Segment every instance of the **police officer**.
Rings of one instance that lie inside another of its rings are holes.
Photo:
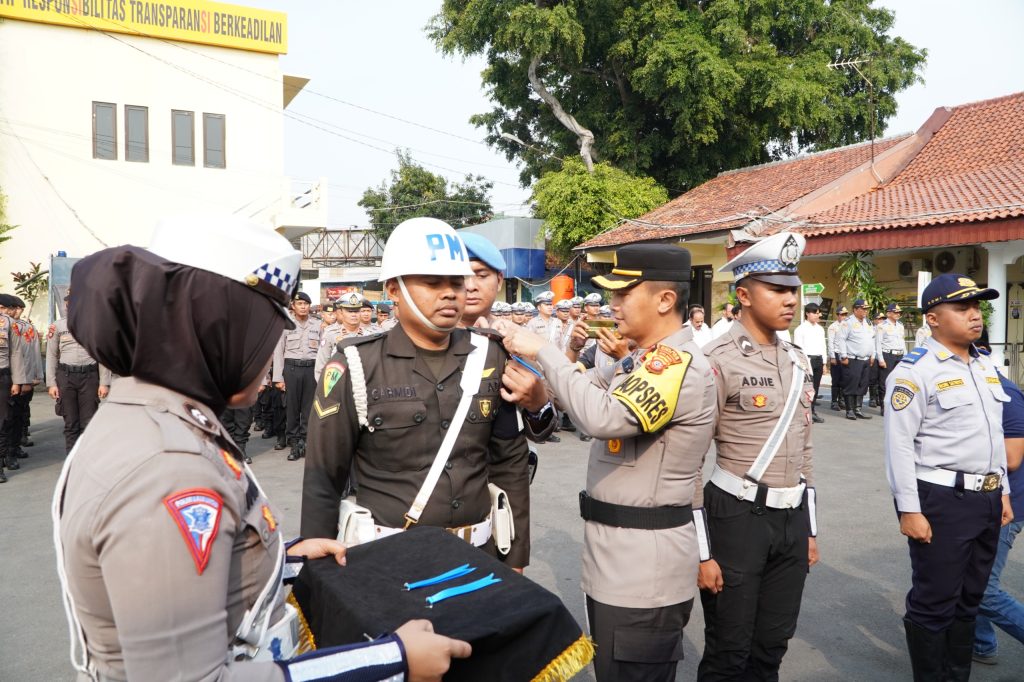
[[[320,306],[321,329],[322,331],[337,322],[337,315],[336,306],[331,302]]]
[[[970,278],[956,274],[943,274],[930,281],[922,295],[922,309],[933,336],[905,356],[890,373],[886,383],[885,454],[888,480],[895,500],[901,533],[907,536],[912,569],[912,586],[906,598],[905,628],[915,682],[936,680],[967,681],[970,674],[976,617],[996,552],[1001,526],[1012,521],[1001,408],[1009,400],[990,357],[979,354],[974,345],[984,330],[979,301],[998,298],[997,290],[981,288]]]
[[[931,337],[931,329],[924,321],[915,333],[915,347],[923,346],[925,339]]]
[[[317,651],[313,659],[294,658],[296,613],[284,600],[282,573],[295,574],[304,559],[334,555],[341,563],[345,547],[331,539],[310,539],[284,545],[279,512],[267,498],[216,416],[225,407],[252,403],[281,331],[294,323],[283,310],[297,279],[301,255],[270,229],[228,217],[162,223],[148,250],[127,246],[109,248],[80,260],[71,274],[76,303],[70,309],[69,329],[93,357],[122,376],[67,460],[55,492],[53,510],[60,578],[73,636],[73,662],[82,679],[107,680],[233,679],[266,682],[299,679],[334,681],[396,679],[408,670],[412,678],[440,680],[449,654],[468,655],[466,646],[430,634],[424,624],[360,645]],[[174,300],[176,305],[153,310],[152,301]],[[163,351],[175,348],[173,359]]]
[[[546,338],[510,326],[501,328],[508,350],[529,360],[536,359],[559,402],[594,440],[590,452],[586,491],[581,494],[581,515],[585,520],[582,586],[585,592],[590,631],[596,643],[595,670],[598,682],[675,680],[677,663],[683,656],[682,633],[692,611],[698,552],[691,502],[703,457],[710,445],[715,414],[714,378],[689,329],[682,327],[689,292],[690,254],[683,248],[661,245],[637,244],[619,248],[612,273],[592,278],[593,285],[612,292],[612,308],[619,322],[619,333],[637,343],[637,350],[616,364],[614,373],[595,368],[584,374]]]
[[[896,364],[900,362],[907,351],[904,326],[900,321],[902,310],[897,303],[889,303],[886,310],[886,321],[882,322],[876,329],[876,356],[878,360],[879,374],[878,383],[879,387],[877,401],[880,411],[884,415],[885,403],[883,397],[887,378]]]
[[[373,322],[374,308],[372,303],[368,299],[362,298],[359,313],[360,325],[365,335],[380,333],[380,329],[377,324]]]
[[[30,369],[27,363],[20,334],[15,332],[17,322],[8,314],[7,295],[0,293],[0,425],[7,421],[11,403],[10,398],[20,393],[22,385],[28,384],[30,380],[29,373]],[[5,466],[12,471],[20,468],[16,455],[9,445],[7,429],[0,428],[0,483],[6,482],[7,478],[3,470]]]
[[[88,425],[99,406],[100,401],[108,394],[111,381],[110,372],[99,365],[75,339],[68,329],[66,316],[50,325],[47,336],[46,379],[49,394],[56,402],[56,413],[63,417],[66,454],[70,452],[78,438]],[[69,294],[64,299],[69,308],[72,304]]]
[[[5,431],[8,448],[8,468],[13,470],[18,468],[17,459],[27,459],[28,455],[21,447],[27,438],[28,423],[30,416],[30,405],[34,392],[34,386],[42,381],[42,362],[38,335],[34,327],[30,322],[20,319],[25,307],[24,303],[18,296],[4,295],[4,307],[12,319],[12,334],[19,339],[18,348],[20,348],[28,381],[21,385],[18,394],[11,393],[7,417],[1,428]]]
[[[556,344],[562,332],[561,320],[554,316],[554,293],[550,291],[545,291],[535,296],[534,301],[536,306],[537,316],[528,321],[526,327],[530,331],[541,335]]]
[[[514,516],[515,535],[504,561],[519,570],[528,564],[530,543],[528,449],[519,427],[515,406],[502,398],[502,372],[508,357],[497,341],[457,327],[464,310],[466,276],[473,275],[463,241],[450,226],[434,218],[413,218],[398,225],[385,245],[380,273],[386,292],[402,312],[401,323],[384,335],[345,340],[324,370],[314,398],[302,496],[302,536],[332,536],[338,533],[339,503],[353,469],[359,481],[358,504],[371,512],[374,537],[398,533],[413,523],[442,527],[493,553],[490,483],[505,491]],[[447,433],[457,434],[451,449],[444,441]]]
[[[717,458],[710,481],[693,502],[707,517],[708,553],[701,556],[700,583],[705,622],[705,651],[698,670],[698,680],[778,680],[779,666],[796,628],[805,580],[810,566],[817,562],[811,435],[812,371],[804,352],[776,335],[789,326],[796,312],[800,282],[796,269],[806,241],[802,235],[782,232],[756,243],[724,266],[721,271],[732,271],[743,314],[727,333],[703,347],[716,378],[719,417],[715,434]]]
[[[363,300],[356,292],[349,292],[338,299],[337,307],[338,311],[338,322],[324,330],[322,334],[314,368],[314,377],[317,382],[322,374],[323,369],[337,350],[337,344],[340,340],[351,337],[358,337],[371,335],[367,328],[362,325],[362,306]]]
[[[377,322],[381,332],[385,332],[394,327],[397,321],[392,314],[392,306],[390,302],[380,302],[377,306]]]
[[[314,369],[320,344],[320,328],[318,322],[309,317],[310,297],[304,292],[297,292],[292,303],[292,314],[295,326],[283,333],[273,356],[273,377],[276,388],[284,392],[287,417],[287,442],[291,449],[287,459],[291,461],[298,460],[304,453],[309,412],[312,406],[313,392],[315,388]]]
[[[844,380],[843,391],[847,419],[872,419],[862,412],[863,397],[869,385],[870,369],[875,363],[876,357],[875,330],[872,321],[867,318],[867,307],[864,299],[855,299],[853,306],[853,317],[846,320],[840,327],[836,335],[836,346],[843,370]]]
[[[518,326],[525,326],[527,317],[527,308],[524,302],[517,302],[512,304],[511,311],[511,321]]]
[[[830,324],[827,330],[827,345],[829,352],[831,391],[831,410],[840,411],[840,404],[844,405],[845,401],[842,396],[843,374],[844,367],[841,361],[836,342],[837,335],[839,330],[848,318],[849,312],[846,306],[840,306],[837,311],[837,319]]]

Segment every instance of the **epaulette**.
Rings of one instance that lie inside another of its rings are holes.
[[[901,362],[902,363],[906,363],[912,365],[919,361],[928,352],[927,348],[921,347],[917,347],[905,355]]]
[[[385,334],[381,333],[367,336],[349,336],[337,342],[336,346],[339,351],[343,350],[346,347],[359,345],[382,338]]]
[[[472,333],[476,333],[485,336],[494,341],[501,343],[505,336],[493,328],[481,327],[470,327],[466,329]]]

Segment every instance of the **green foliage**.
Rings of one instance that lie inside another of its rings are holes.
[[[986,329],[988,329],[994,312],[993,304],[988,300],[980,300],[980,306],[983,318],[983,324]]]
[[[446,0],[427,29],[443,54],[483,55],[488,63],[481,76],[495,108],[470,119],[487,131],[487,142],[523,163],[523,185],[557,167],[554,162],[500,136],[503,131],[567,157],[577,153],[578,140],[533,93],[526,74],[531,58],[541,57],[538,75],[567,111],[596,135],[595,160],[605,160],[633,175],[647,175],[676,192],[690,188],[724,170],[777,159],[793,153],[792,136],[795,131],[800,151],[825,149],[869,139],[875,107],[878,135],[896,111],[895,94],[920,80],[926,52],[891,34],[893,12],[872,5],[872,0]],[[867,85],[854,70],[829,70],[830,61],[871,58],[859,67],[874,84],[873,107]]]
[[[534,185],[532,198],[535,203],[534,215],[545,221],[548,234],[548,248],[560,256],[566,256],[576,245],[617,224],[621,218],[635,218],[668,201],[668,193],[651,178],[633,176],[606,163],[596,163],[593,174],[588,173],[582,161],[576,157],[565,160],[562,170],[545,173]]]
[[[397,224],[409,218],[425,216],[441,219],[457,229],[487,221],[492,215],[489,193],[493,184],[482,177],[467,176],[462,183],[449,182],[443,177],[432,173],[414,162],[408,152],[397,151],[398,169],[391,171],[390,183],[382,182],[378,188],[367,188],[358,205],[366,209],[372,228],[381,240],[386,240]]]
[[[875,274],[875,265],[871,259],[873,251],[854,251],[847,254],[842,258],[836,269],[836,273],[840,281],[840,290],[849,295],[850,299],[863,298],[871,314],[884,310],[887,305],[894,300],[890,294],[888,288],[878,283]]]
[[[49,286],[48,271],[41,270],[41,263],[30,262],[31,268],[25,272],[11,272],[17,295],[26,302],[30,313],[34,303],[43,292],[47,291]]]

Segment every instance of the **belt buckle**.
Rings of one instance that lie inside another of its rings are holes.
[[[999,474],[989,474],[984,476],[981,491],[990,492],[995,490],[999,487],[1001,480]]]

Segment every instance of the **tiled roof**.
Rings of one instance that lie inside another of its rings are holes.
[[[725,172],[634,221],[627,222],[576,247],[582,249],[672,238],[739,227],[749,222],[754,217],[777,211],[870,160],[871,148],[869,143],[861,143],[778,162]],[[875,155],[881,153],[909,136],[904,135],[875,142]]]
[[[905,227],[973,222],[1024,216],[1024,93],[954,107],[949,118],[900,174],[887,184],[825,211],[807,217],[808,226],[799,229],[808,235],[824,235]]]

